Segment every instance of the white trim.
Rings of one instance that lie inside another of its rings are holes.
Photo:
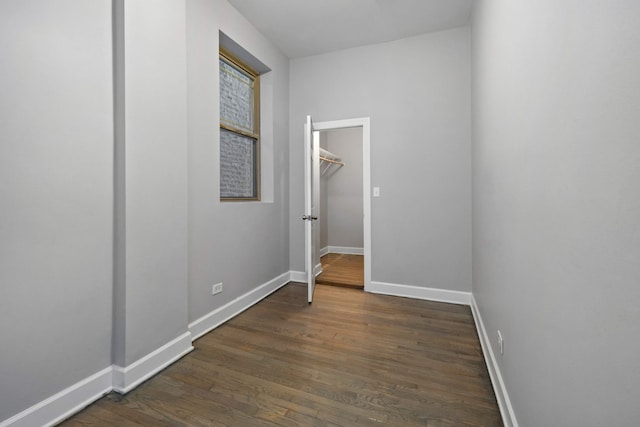
[[[293,270],[289,272],[289,279],[291,282],[295,282],[302,283],[306,285],[307,281],[305,272],[301,271],[293,271]]]
[[[322,267],[321,263],[319,263],[315,265],[314,270],[314,277],[316,277],[322,273]]]
[[[320,257],[322,257],[329,253],[329,248],[330,247],[326,246],[322,248],[321,248],[319,252]]]
[[[189,324],[189,330],[195,340],[244,311],[288,283],[291,279],[291,272],[286,272],[237,298],[194,321]],[[306,279],[302,278],[302,281],[306,283]]]
[[[371,286],[371,192],[370,139],[370,118],[368,117],[314,123],[314,130],[319,131],[359,127],[362,127],[363,149],[363,221],[364,253],[364,286],[367,291]]]
[[[363,221],[364,227],[363,234],[364,256],[364,284],[365,288],[371,284],[372,270],[372,262],[371,223],[371,190],[370,155],[370,118],[363,119]]]
[[[113,370],[113,389],[119,393],[123,394],[127,393],[168,366],[193,350],[192,341],[190,332],[186,332],[129,365],[125,367],[114,365]]]
[[[0,427],[13,426],[11,427],[50,426],[60,422],[74,414],[112,390],[112,367],[110,366],[80,381],[44,400],[30,407],[8,419],[0,422]]]
[[[466,305],[470,305],[471,299],[471,293],[467,292],[417,286],[379,282],[371,282],[369,287],[365,287],[365,291],[374,293],[412,298],[426,300]]]
[[[519,427],[512,404],[508,395],[506,387],[491,345],[474,296],[472,294],[471,299],[471,309],[480,341],[483,353],[502,418],[505,427]]]
[[[354,247],[331,246],[327,246],[328,252],[329,253],[341,254],[360,255],[364,255],[364,248]]]

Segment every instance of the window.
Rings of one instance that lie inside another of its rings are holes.
[[[259,112],[259,74],[225,51],[221,50],[219,59],[220,73],[220,199],[226,201],[260,200],[260,159]]]

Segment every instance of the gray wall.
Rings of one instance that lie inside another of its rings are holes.
[[[225,1],[188,0],[187,6],[188,137],[189,141],[189,319],[193,321],[289,270],[288,161],[288,97],[288,59],[276,49]],[[261,125],[263,161],[272,163],[264,165],[273,175],[263,180],[263,195],[270,194],[265,202],[219,202],[219,155],[218,48],[220,30],[272,70],[261,78]],[[224,293],[211,296],[211,286],[219,281],[224,283]]]
[[[640,372],[638,331],[640,291],[640,43],[640,3],[634,0],[563,2],[552,1],[524,2],[490,0],[477,2],[473,24],[474,114],[473,185],[473,292],[492,341],[500,328],[505,338],[505,351],[499,362],[520,426],[636,426],[640,417]]]
[[[328,223],[327,208],[328,202],[327,181],[327,177],[321,177],[320,186],[320,196],[319,217],[318,221],[320,229],[319,234],[318,251],[324,248],[328,245]],[[320,147],[326,149],[327,147],[327,138],[328,132],[320,132]]]
[[[303,155],[302,132],[305,115],[311,114],[315,122],[371,116],[371,163],[372,185],[381,187],[381,197],[372,199],[372,280],[378,281],[455,290],[470,291],[471,281],[470,108],[470,32],[468,27],[409,38],[403,40],[292,60],[290,64],[290,176],[290,214],[291,270],[304,271],[303,249],[304,239],[302,221],[297,220],[303,211]]]
[[[31,1],[0,1],[0,253],[0,421],[111,365],[111,346],[113,203],[113,139],[111,1],[67,0],[63,2]]]
[[[115,286],[114,363],[120,366],[126,366],[160,347],[187,331],[188,305],[188,259],[186,84],[185,0],[139,0],[119,2],[122,43],[117,49],[117,63],[120,67],[117,82],[119,96],[116,103],[120,114],[117,120],[118,139],[116,205],[118,225],[116,235],[118,244],[116,252],[118,274]]]
[[[288,169],[288,61],[224,1],[132,1],[28,0],[0,3],[0,44],[2,95],[0,99],[0,327],[0,422],[113,364],[127,366],[187,331],[189,322],[289,270]],[[264,173],[268,182],[265,203],[220,204],[219,200],[217,52],[218,29],[222,29],[273,69],[263,80]],[[210,294],[212,283],[225,281],[225,291],[214,299]],[[114,34],[111,7],[115,5],[116,16]]]
[[[358,248],[363,248],[363,153],[362,128],[349,128],[323,132],[326,136],[326,149],[339,156],[346,165],[341,167],[332,166],[324,176],[320,184],[326,191],[326,242],[325,246],[336,246]]]

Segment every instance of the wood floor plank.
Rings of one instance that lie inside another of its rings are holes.
[[[289,426],[503,426],[469,307],[371,294],[356,289],[318,285],[312,305],[306,303],[306,287],[290,284],[195,342],[196,350],[125,396],[111,393],[62,424],[66,426]]]
[[[329,253],[321,257],[322,273],[316,278],[316,282],[322,284],[347,287],[364,288],[364,256],[360,255],[353,255]]]

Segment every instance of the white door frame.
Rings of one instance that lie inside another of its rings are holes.
[[[320,264],[320,259],[317,247],[318,227],[313,225],[317,219],[319,204],[319,134],[314,128],[314,124],[310,115],[306,119],[304,130],[305,174],[304,172],[305,192],[305,209],[303,219],[305,222],[305,273],[308,290],[308,302],[312,304],[314,292],[316,273],[316,261]]]
[[[326,131],[338,129],[362,127],[363,153],[363,214],[364,260],[364,290],[369,292],[371,287],[371,267],[372,263],[371,252],[371,187],[370,164],[370,117],[359,118],[320,122],[314,122],[314,131]]]

